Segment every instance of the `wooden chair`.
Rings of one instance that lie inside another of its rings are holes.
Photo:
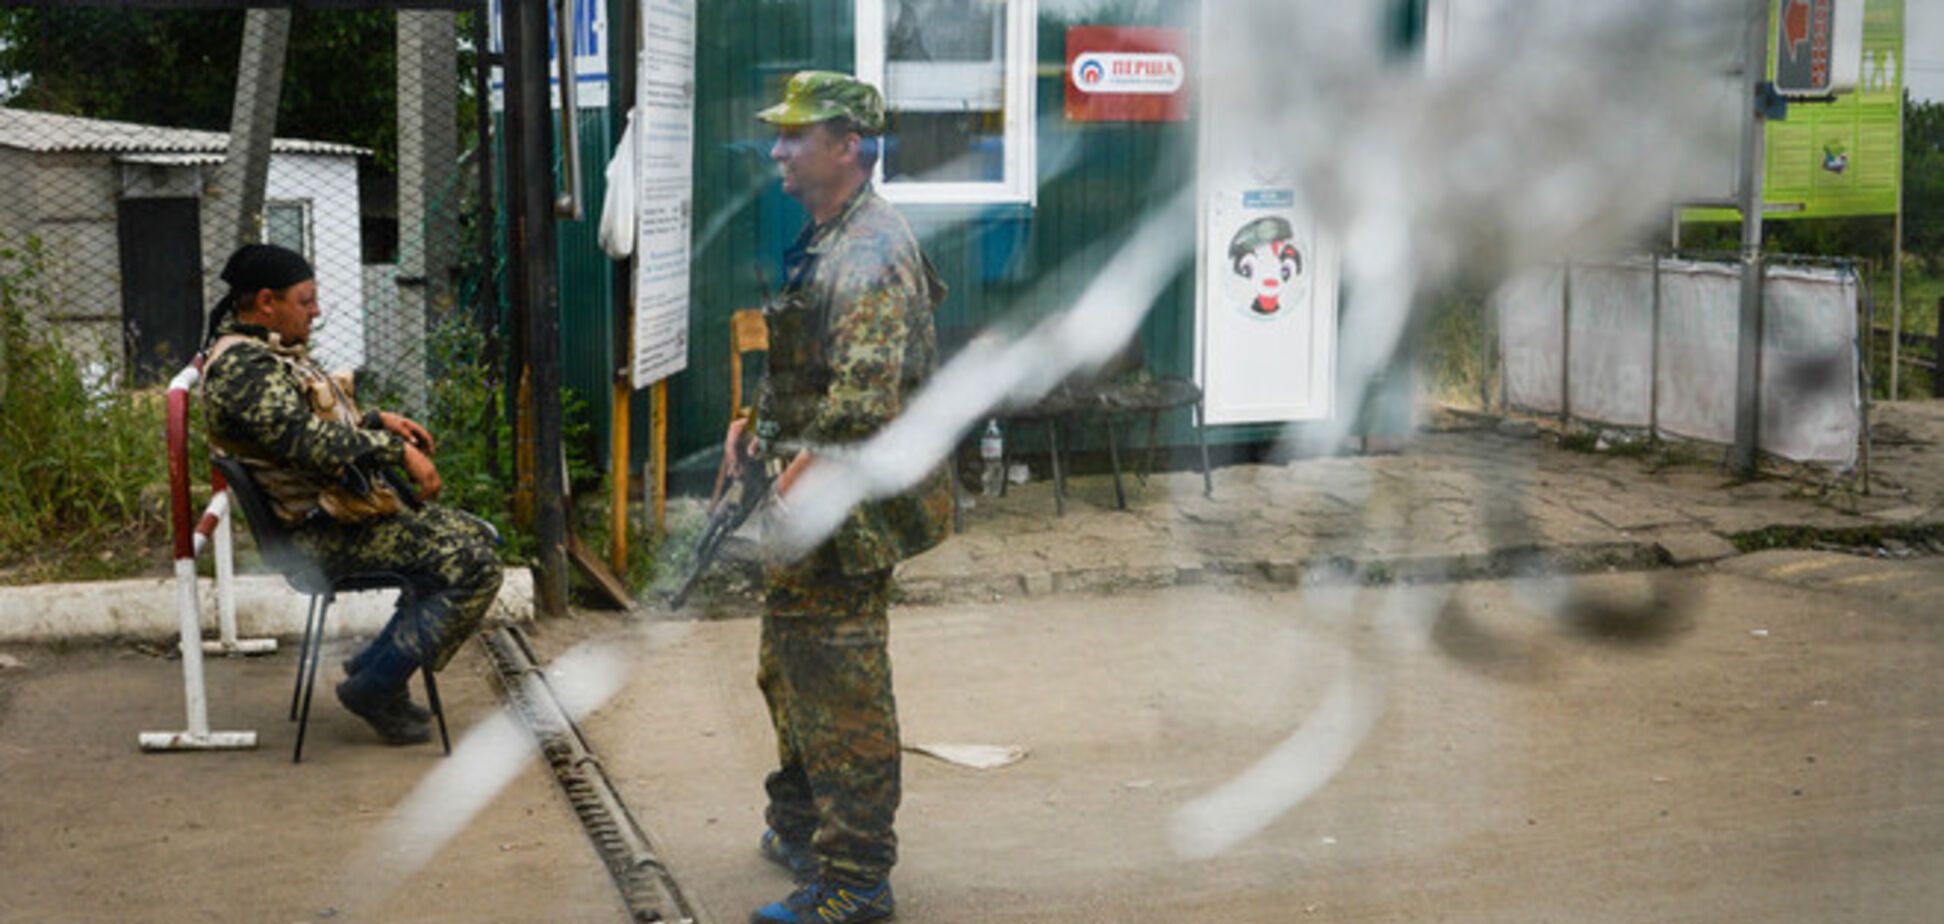
[[[730,320],[731,417],[742,414],[746,408],[743,398],[744,384],[743,355],[752,352],[767,352],[769,348],[766,320],[761,309],[744,309],[733,312]]]
[[[329,577],[294,543],[287,528],[276,515],[249,469],[237,460],[212,454],[211,461],[242,511],[264,561],[282,574],[293,590],[311,597],[301,646],[297,674],[293,687],[290,718],[299,723],[292,760],[300,763],[318,665],[321,660],[327,614],[337,594],[372,590],[397,589],[401,595],[401,605],[409,605],[414,593],[410,580],[393,572],[369,572]],[[432,669],[420,668],[431,713],[436,717],[445,754],[450,754],[449,734]]]

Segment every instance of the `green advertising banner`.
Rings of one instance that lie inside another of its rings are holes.
[[[1904,82],[1904,0],[1866,0],[1861,67],[1857,90],[1839,95],[1832,103],[1791,102],[1785,121],[1767,123],[1765,142],[1764,220],[1880,215],[1893,215],[1899,208],[1902,140],[1899,103]],[[1740,218],[1735,209],[1692,209],[1683,214],[1688,221],[1734,221]],[[1772,22],[1781,23],[1790,6],[1807,0],[1779,0]]]

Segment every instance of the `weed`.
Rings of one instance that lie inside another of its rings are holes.
[[[122,392],[114,365],[84,364],[43,321],[62,308],[44,282],[45,256],[38,238],[21,241],[0,241],[0,371],[0,487],[0,564],[26,564],[17,573],[29,581],[46,572],[76,570],[96,576],[116,576],[140,569],[145,562],[116,555],[112,550],[142,545],[167,530],[166,504],[156,504],[156,486],[167,482],[163,419],[165,405],[152,394]]]

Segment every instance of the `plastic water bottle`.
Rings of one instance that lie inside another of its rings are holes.
[[[990,419],[980,441],[980,455],[982,462],[982,493],[989,497],[995,497],[1000,494],[1005,474],[1002,461],[1004,455],[1003,436],[999,425],[996,419]]]

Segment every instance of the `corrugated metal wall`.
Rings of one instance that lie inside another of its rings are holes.
[[[786,77],[803,68],[852,69],[853,0],[734,0],[698,4],[694,248],[689,369],[670,380],[670,455],[678,470],[710,469],[728,414],[728,315],[761,304],[763,287],[775,285],[781,252],[806,220],[803,210],[782,194],[766,154],[773,136],[753,115],[778,97]],[[1178,5],[1135,2],[1091,8],[1084,23],[1070,23],[1043,7],[1038,29],[1037,137],[1040,184],[1036,206],[902,206],[953,291],[937,320],[946,337],[963,336],[1003,319],[1031,320],[1068,306],[1114,251],[1109,243],[1133,231],[1148,205],[1194,182],[1195,123],[1071,123],[1063,118],[1065,28],[1070,25],[1168,25],[1194,21],[1193,1]],[[592,110],[581,117],[588,218],[560,225],[564,381],[587,405],[593,457],[605,459],[612,342],[610,266],[595,239],[609,148],[609,112]],[[1194,283],[1186,268],[1154,305],[1141,329],[1139,353],[1156,375],[1193,375]],[[1423,0],[1397,0],[1397,44],[1409,49],[1421,34]],[[633,400],[633,465],[649,454],[646,391]],[[1211,443],[1259,442],[1274,437],[1274,427],[1227,427],[1209,431]],[[1174,414],[1161,433],[1165,445],[1192,443],[1186,414]],[[1081,449],[1098,443],[1097,434],[1081,434]],[[1193,226],[1186,226],[1183,247],[1193,248]]]
[[[690,369],[671,380],[671,457],[700,464],[717,443],[728,414],[727,320],[731,311],[760,304],[762,284],[774,285],[781,252],[805,221],[803,210],[781,194],[766,153],[772,136],[753,114],[776,98],[790,73],[812,67],[849,70],[853,60],[850,0],[703,4],[699,26],[694,293]],[[965,335],[1008,316],[1040,316],[1069,304],[1109,254],[1091,244],[1130,232],[1147,203],[1192,181],[1193,123],[1077,125],[1062,119],[1065,23],[1043,16],[1039,29],[1038,138],[1042,179],[1037,206],[902,206],[953,291],[937,321],[947,337]],[[1158,373],[1192,373],[1193,290],[1185,274],[1162,298],[1142,330],[1146,360]],[[1147,25],[1160,23],[1096,13],[1089,23]],[[1051,280],[1050,294],[1031,305],[1026,298]]]

